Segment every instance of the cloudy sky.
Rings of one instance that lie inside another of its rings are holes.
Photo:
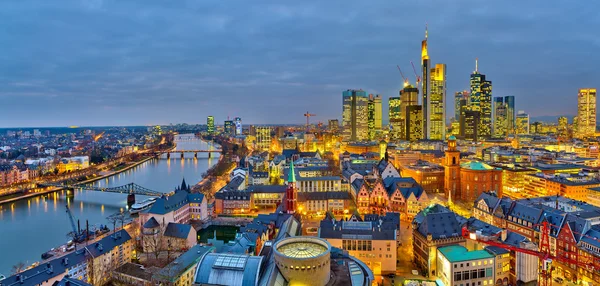
[[[455,91],[466,89],[475,58],[479,57],[479,70],[493,80],[493,96],[515,95],[517,109],[526,111],[532,116],[575,115],[577,89],[581,87],[600,87],[600,38],[598,34],[600,1],[560,1],[556,0],[500,1],[463,0],[301,1],[218,0],[213,1],[117,0],[5,0],[0,2],[0,127],[88,125],[137,125],[179,123],[204,123],[207,115],[214,115],[219,124],[229,116],[241,116],[245,123],[302,123],[306,110],[316,114],[315,122],[341,116],[341,94],[344,89],[357,88],[383,95],[384,101],[397,94],[402,82],[396,67],[400,65],[408,76],[414,81],[410,60],[418,64],[425,23],[429,25],[429,51],[432,63],[447,63],[448,115],[453,114],[452,96]]]

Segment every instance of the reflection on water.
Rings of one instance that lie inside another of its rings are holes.
[[[9,275],[12,266],[21,261],[28,265],[39,260],[42,253],[67,241],[67,233],[72,229],[66,213],[66,204],[70,206],[75,220],[79,220],[82,227],[89,221],[90,225],[106,224],[106,217],[126,208],[126,195],[120,194],[80,190],[76,190],[73,198],[67,198],[65,190],[58,192],[15,202],[8,205],[0,205],[0,273]],[[132,182],[152,190],[163,192],[169,192],[181,184],[181,180],[185,177],[187,183],[192,184],[201,180],[201,176],[212,164],[216,163],[216,159],[208,157],[207,153],[198,153],[198,159],[194,159],[194,153],[186,153],[184,159],[173,155],[169,161],[164,154],[162,159],[150,160],[131,169],[116,175],[94,183],[103,187],[114,187],[128,184]],[[197,141],[187,141],[178,144],[178,149],[190,150],[205,149],[209,148],[205,142]],[[141,196],[136,200],[142,200]]]

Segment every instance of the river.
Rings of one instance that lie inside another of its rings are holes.
[[[122,209],[126,209],[126,195],[93,191],[80,190],[76,192],[74,198],[70,199],[66,197],[66,191],[60,191],[43,196],[20,200],[10,204],[0,205],[0,273],[9,276],[13,265],[22,262],[28,265],[40,260],[40,255],[51,248],[64,244],[68,239],[66,235],[72,228],[65,210],[68,204],[76,220],[80,220],[83,229],[87,219],[91,225],[107,224],[106,217],[116,213]],[[112,187],[124,185],[132,182],[149,189],[162,192],[169,192],[181,184],[183,177],[190,186],[200,181],[204,172],[218,161],[218,154],[213,153],[212,158],[208,158],[208,153],[199,153],[196,160],[193,153],[186,153],[185,158],[181,159],[179,154],[171,154],[171,159],[167,159],[165,154],[159,159],[153,159],[126,171],[96,182],[96,185]],[[203,150],[213,148],[212,144],[197,140],[176,141],[178,150]],[[143,200],[142,196],[137,196],[136,200]]]

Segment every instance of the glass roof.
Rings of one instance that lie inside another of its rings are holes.
[[[247,258],[246,256],[221,254],[223,255],[218,256],[213,266],[218,267],[230,268],[239,269],[244,269],[244,266],[246,262]]]
[[[319,244],[310,242],[296,242],[292,243],[286,244],[277,249],[279,252],[288,257],[297,258],[306,258],[315,257],[327,251],[327,248]]]

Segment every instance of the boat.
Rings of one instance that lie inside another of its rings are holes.
[[[54,256],[53,250],[46,252],[41,255],[42,260],[45,260],[50,258]]]
[[[148,209],[156,202],[156,198],[149,198],[145,200],[144,200],[141,202],[133,204],[130,209],[130,214],[133,214],[138,213],[144,210]]]
[[[6,280],[6,276],[0,273],[0,281],[4,280],[5,278]]]

